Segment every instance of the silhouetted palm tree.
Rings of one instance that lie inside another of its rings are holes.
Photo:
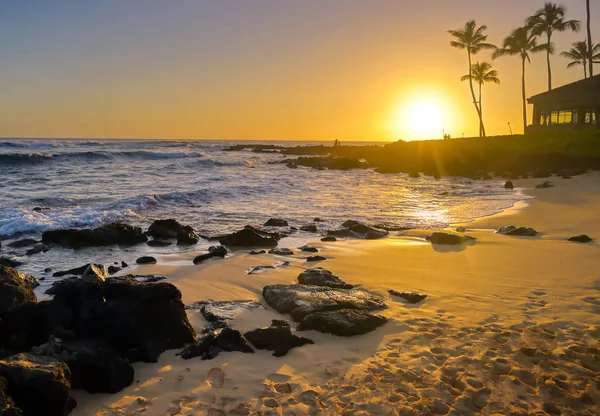
[[[593,45],[590,49],[588,49],[587,43],[588,42],[584,41],[572,43],[573,47],[568,51],[561,52],[561,56],[566,57],[572,61],[567,65],[567,69],[577,65],[583,65],[584,73],[584,77],[587,78],[588,61],[589,57],[589,51],[591,49],[592,53],[592,59],[594,63],[600,63],[600,44]]]
[[[447,31],[456,39],[451,42],[451,46],[460,49],[466,49],[468,55],[469,73],[470,73],[472,66],[471,56],[476,54],[480,51],[486,49],[496,49],[496,46],[486,42],[488,36],[483,33],[487,30],[487,26],[483,25],[478,28],[474,19],[465,24],[464,28]],[[485,137],[485,129],[484,127],[480,109],[477,103],[473,86],[472,79],[469,77],[469,85],[472,99],[478,115],[480,130],[480,137]]]
[[[471,73],[460,78],[462,82],[468,80],[476,82],[479,86],[479,98],[478,102],[482,121],[481,123],[483,127],[483,118],[482,95],[482,87],[484,83],[491,83],[500,84],[497,70],[492,69],[491,63],[485,62],[478,62],[473,64],[471,68]]]
[[[567,30],[571,30],[575,32],[579,31],[580,27],[580,22],[576,20],[565,20],[566,8],[560,4],[560,6],[555,3],[550,2],[546,2],[543,8],[539,9],[534,15],[526,19],[527,25],[533,29],[534,34],[539,35],[546,34],[547,38],[546,48],[547,54],[548,86],[548,90],[552,90],[552,77],[550,59],[550,55],[554,53],[554,46],[551,37],[554,32],[562,32]]]
[[[593,55],[591,29],[591,19],[590,4],[590,0],[586,0],[587,22],[587,44],[589,45],[588,56],[588,60],[590,77],[594,76],[593,67]]]
[[[522,61],[522,90],[523,112],[523,117],[524,131],[526,130],[527,122],[526,92],[525,87],[525,67],[526,61],[530,63],[530,54],[536,53],[546,49],[546,44],[538,45],[537,42],[537,35],[532,31],[531,27],[526,26],[515,29],[508,37],[504,39],[502,48],[495,51],[492,56],[492,59],[496,59],[503,56],[520,56]]]

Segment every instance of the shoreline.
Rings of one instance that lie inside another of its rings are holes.
[[[314,340],[316,344],[293,349],[286,357],[275,358],[268,352],[256,350],[255,354],[223,353],[213,360],[183,360],[173,351],[164,352],[156,364],[135,364],[135,383],[118,393],[93,395],[80,391],[72,391],[79,404],[72,415],[141,413],[146,415],[209,414],[385,414],[403,409],[400,414],[532,414],[540,408],[551,414],[558,408],[570,414],[594,414],[600,410],[600,367],[599,344],[600,282],[594,272],[600,264],[597,243],[581,244],[564,241],[570,236],[586,233],[593,238],[600,236],[600,226],[594,219],[600,200],[600,175],[596,172],[569,180],[554,179],[555,188],[528,191],[537,199],[494,215],[463,224],[478,241],[470,246],[433,246],[421,239],[431,231],[414,229],[382,240],[349,240],[332,243],[313,243],[328,260],[309,265],[300,256],[250,256],[243,253],[198,265],[160,265],[136,267],[138,274],[163,274],[181,290],[185,305],[200,300],[262,300],[262,286],[279,283],[293,283],[298,274],[307,267],[323,267],[360,288],[384,297],[389,307],[382,313],[389,322],[373,332],[348,339],[311,331],[298,333]],[[290,319],[268,308],[242,312],[230,325],[242,332],[270,324],[271,319]],[[534,226],[542,235],[531,238],[502,236],[492,232],[498,225]],[[418,291],[429,295],[424,302],[411,306],[387,294],[388,289]],[[281,260],[291,261],[289,266],[247,276],[247,268]],[[207,375],[216,366],[226,373],[223,387],[212,388]],[[193,327],[200,333],[206,322],[196,309],[187,312]],[[515,181],[518,186],[539,183],[536,179]],[[276,386],[287,382],[290,391],[280,392]]]

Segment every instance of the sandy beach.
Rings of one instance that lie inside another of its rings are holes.
[[[434,246],[424,239],[432,230],[409,230],[378,241],[352,240],[313,244],[327,260],[307,265],[305,253],[285,257],[269,255],[251,256],[244,252],[194,266],[191,260],[197,253],[158,259],[158,265],[138,267],[137,274],[163,274],[181,290],[185,305],[202,300],[261,300],[264,285],[295,282],[298,274],[308,267],[324,267],[358,288],[383,296],[389,307],[381,313],[390,320],[382,327],[366,335],[344,338],[312,331],[300,333],[316,343],[293,349],[286,356],[278,358],[258,349],[254,354],[222,353],[213,360],[183,359],[173,351],[164,352],[156,364],[135,363],[135,382],[115,395],[72,392],[78,403],[73,415],[358,415],[560,415],[596,415],[600,413],[600,276],[600,249],[597,242],[584,244],[565,241],[570,237],[583,234],[600,239],[600,175],[596,172],[566,180],[552,177],[553,188],[527,190],[534,198],[502,213],[460,225],[467,228],[466,234],[477,238],[476,243],[458,246]],[[290,319],[267,307],[242,312],[229,325],[243,332],[270,324],[272,319]],[[508,225],[534,227],[540,234],[536,237],[510,237],[494,233],[495,228]],[[418,291],[428,295],[425,301],[412,306],[389,294],[388,289]],[[188,310],[189,320],[199,334],[207,324],[198,310]],[[285,260],[291,264],[251,275],[245,271],[256,265],[272,265]],[[515,180],[517,187],[533,188],[543,179]]]

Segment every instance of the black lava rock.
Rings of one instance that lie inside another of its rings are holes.
[[[310,339],[297,336],[291,333],[291,329],[289,325],[286,321],[277,320],[273,320],[271,326],[266,328],[260,328],[244,333],[245,338],[256,348],[270,351],[274,351],[273,355],[277,357],[286,355],[290,349],[301,346],[315,343]]]

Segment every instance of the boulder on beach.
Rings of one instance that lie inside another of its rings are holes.
[[[92,229],[62,229],[44,232],[42,235],[42,242],[48,244],[54,244],[74,248],[80,248],[111,245],[131,245],[146,242],[147,238],[142,232],[141,227],[136,227],[126,224],[115,222]]]
[[[204,336],[199,340],[183,349],[179,354],[183,359],[189,359],[199,357],[203,360],[207,360],[215,358],[221,352],[231,352],[254,353],[254,351],[246,341],[240,332],[231,328],[225,327],[218,334],[213,331]]]
[[[423,301],[427,296],[428,295],[416,292],[406,291],[401,292],[394,290],[389,290],[388,292],[392,295],[404,299],[410,303],[413,304]]]
[[[151,283],[140,282],[133,276],[110,277],[104,280],[91,276],[80,278],[74,278],[61,281],[54,284],[51,291],[54,295],[54,299],[48,303],[60,311],[66,309],[69,314],[60,325],[73,332],[77,339],[103,339],[122,356],[132,362],[137,361],[155,362],[160,354],[167,349],[183,347],[186,343],[194,341],[194,332],[189,323],[181,297],[181,293],[174,285],[164,282]]]
[[[323,261],[327,259],[326,257],[320,255],[316,255],[314,256],[310,256],[305,260],[308,262],[312,262]]]
[[[594,240],[585,234],[577,236],[571,237],[567,240],[573,242],[588,243]]]
[[[269,254],[279,255],[286,256],[293,255],[294,253],[291,249],[287,248],[276,248],[269,250]]]
[[[264,223],[264,226],[281,227],[285,227],[289,226],[288,222],[286,220],[277,218],[271,218]]]
[[[157,262],[156,258],[155,258],[151,256],[141,256],[143,257],[139,257],[136,261],[136,263],[140,265],[151,264],[156,264]]]
[[[517,227],[512,225],[508,226],[501,227],[496,230],[496,233],[504,235],[513,236],[526,236],[531,237],[535,236],[539,233],[532,228],[524,227]]]
[[[259,302],[251,300],[239,300],[237,301],[199,301],[185,308],[188,309],[199,309],[204,318],[209,322],[212,329],[223,328],[227,326],[228,322],[232,320],[242,312],[262,307],[262,306]]]
[[[318,230],[317,226],[313,224],[308,224],[310,225],[305,225],[300,227],[300,229],[301,231],[314,233],[318,232]]]
[[[340,289],[320,286],[296,284],[290,285],[278,284],[263,287],[263,296],[268,305],[269,305],[281,314],[290,314],[293,320],[298,322],[311,313],[328,310],[345,309],[353,309],[371,311],[379,310],[387,308],[383,298],[369,293],[365,291],[353,289]]]
[[[510,189],[510,190],[514,189],[514,184],[513,182],[509,180],[510,181],[506,181],[504,185],[504,189]]]
[[[69,393],[71,386],[71,374],[67,364],[50,357],[39,356],[27,353],[12,356],[0,361],[0,376],[6,379],[9,394],[16,406],[22,410],[25,416],[32,415],[63,416],[69,414],[76,405],[75,400],[69,397]]]
[[[292,334],[290,326],[287,321],[279,320],[273,320],[271,326],[269,327],[255,329],[245,333],[244,336],[255,348],[264,350],[273,351],[273,355],[277,357],[284,356],[293,348],[315,343],[310,339]]]
[[[334,288],[351,289],[353,286],[342,281],[338,276],[334,275],[331,271],[319,267],[317,268],[307,269],[298,276],[298,283],[306,285],[322,286]]]
[[[319,251],[316,247],[306,245],[301,247],[300,246],[300,250],[304,252],[310,252],[315,253]]]
[[[191,226],[187,226],[180,223],[174,219],[167,219],[163,220],[155,220],[150,226],[147,232],[148,235],[158,239],[177,239],[179,244],[188,244],[192,245],[197,243],[199,241],[199,237],[195,231]]]
[[[324,242],[336,242],[337,240],[338,239],[334,236],[328,236],[321,238],[321,241]]]
[[[220,243],[226,246],[241,247],[273,247],[277,245],[280,238],[279,234],[267,232],[258,228],[248,225],[243,229],[224,237],[219,240]]]
[[[377,239],[382,238],[388,235],[389,233],[388,231],[374,228],[359,221],[351,220],[346,220],[342,225],[343,228],[347,228],[359,237],[367,239]]]
[[[132,384],[134,377],[134,369],[128,361],[121,357],[117,351],[102,340],[94,339],[88,339],[65,341],[51,337],[46,344],[33,348],[33,353],[55,358],[66,363],[71,373],[71,382],[72,388],[78,388],[93,393],[115,393]]]
[[[339,336],[352,336],[364,334],[372,331],[383,325],[387,322],[386,318],[380,315],[375,315],[367,311],[352,309],[341,309],[337,310],[329,310],[312,313],[306,316],[299,324],[297,329],[300,331],[307,330],[314,330]]]
[[[160,354],[167,349],[180,348],[185,344],[194,341],[194,332],[188,320],[181,298],[181,293],[174,285],[165,282],[149,283],[141,283],[130,277],[113,277],[106,280],[104,297],[106,302],[99,315],[95,317],[99,328],[102,328],[103,337],[110,344],[132,361],[156,362]]]
[[[33,277],[20,272],[11,267],[0,265],[0,320],[6,312],[18,306],[27,302],[37,302],[37,298],[33,290],[38,282]]]
[[[458,245],[467,243],[477,240],[473,237],[465,235],[459,235],[442,232],[434,232],[432,235],[425,238],[433,244],[446,245]]]
[[[535,188],[538,189],[545,189],[550,188],[554,186],[551,182],[547,181],[546,181],[541,184],[536,185]]]
[[[257,255],[266,254],[266,252],[267,251],[263,250],[256,251],[253,250],[249,252],[249,255]]]

